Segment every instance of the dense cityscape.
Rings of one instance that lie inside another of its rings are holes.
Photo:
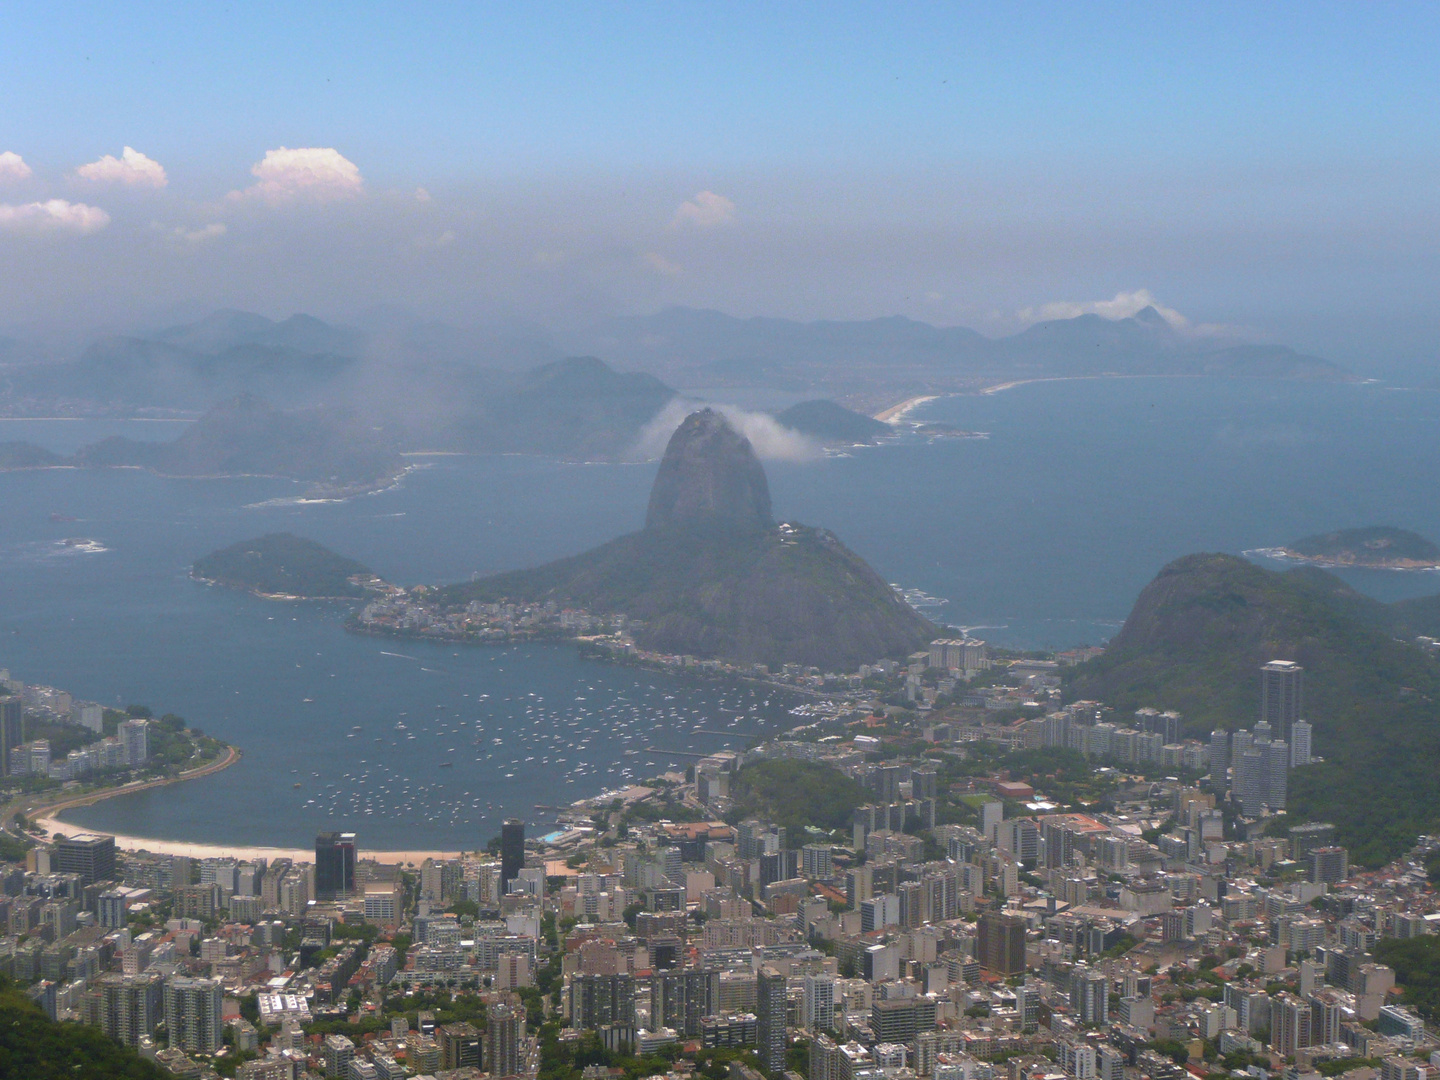
[[[610,1080],[648,1075],[827,1080],[1170,1080],[1189,1074],[1420,1080],[1440,1064],[1440,1041],[1430,1034],[1435,936],[1440,842],[1425,837],[1403,858],[1371,871],[1353,867],[1332,823],[1284,823],[1288,776],[1314,759],[1301,666],[1285,660],[1264,665],[1253,726],[1189,738],[1182,715],[1143,708],[1128,718],[1093,700],[1059,705],[1062,667],[1094,655],[994,656],[983,641],[941,638],[906,663],[868,666],[851,679],[808,675],[824,698],[794,710],[803,724],[749,749],[694,756],[694,764],[560,810],[555,828],[537,839],[518,818],[473,852],[403,863],[367,855],[356,832],[321,832],[311,859],[171,855],[119,849],[110,835],[45,831],[21,816],[4,853],[0,970],[52,1019],[90,1025],[181,1077],[239,1076],[248,1080],[559,1077]],[[0,715],[10,815],[83,787],[158,776],[147,735],[176,726],[136,710],[121,714],[7,677]],[[37,729],[81,744],[55,759]],[[192,762],[169,761],[171,778]]]

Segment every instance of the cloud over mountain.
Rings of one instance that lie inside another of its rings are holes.
[[[1154,308],[1174,329],[1186,329],[1190,321],[1176,310],[1158,304],[1150,290],[1141,288],[1132,292],[1119,292],[1113,299],[1081,302],[1069,301],[1052,302],[1040,306],[1022,309],[1018,314],[1023,322],[1049,321],[1074,318],[1088,314],[1094,314],[1113,321],[1131,317],[1148,307]]]

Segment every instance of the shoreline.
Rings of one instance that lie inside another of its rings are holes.
[[[117,848],[126,851],[189,856],[196,858],[233,856],[270,859],[287,858],[297,861],[313,862],[314,850],[269,845],[233,844],[171,840],[90,829],[62,819],[66,811],[95,804],[118,796],[203,778],[223,770],[239,761],[243,755],[236,747],[229,747],[225,758],[177,776],[102,790],[64,798],[36,809],[20,806],[18,812],[25,814],[32,829],[43,829],[49,836],[59,832],[70,835],[80,831],[94,831],[114,838]],[[455,858],[465,853],[459,851],[381,850],[361,848],[358,854],[384,862],[422,862],[427,858]]]
[[[894,424],[904,419],[910,411],[927,402],[935,400],[939,397],[949,395],[933,394],[914,396],[874,414],[873,419],[887,423]]]
[[[1284,547],[1264,547],[1243,550],[1241,554],[1249,557],[1260,556],[1277,561],[1324,569],[1345,570],[1371,570],[1387,572],[1416,573],[1431,573],[1440,572],[1440,563],[1434,562],[1406,561],[1387,563],[1370,563],[1325,556],[1305,556]]]

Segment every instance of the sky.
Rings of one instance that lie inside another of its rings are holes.
[[[1415,4],[728,4],[7,4],[0,63],[0,326],[33,333],[136,325],[220,306],[344,319],[381,304],[464,325],[520,320],[557,328],[679,304],[799,319],[906,316],[1003,335],[1056,311],[1123,315],[1151,299],[1195,324],[1220,323],[1372,371],[1427,372],[1440,357],[1440,325],[1432,306],[1440,280],[1440,7]]]

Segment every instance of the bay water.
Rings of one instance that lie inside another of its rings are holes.
[[[322,542],[400,584],[448,582],[572,554],[640,525],[655,465],[572,465],[519,456],[424,458],[396,489],[343,502],[297,503],[302,487],[273,479],[167,480],[137,471],[48,470],[0,474],[0,667],[111,706],[134,702],[173,712],[244,750],[242,762],[208,779],[110,799],[66,816],[80,826],[190,842],[305,846],[319,828],[354,828],[364,848],[469,849],[487,841],[510,814],[544,828],[554,806],[621,786],[716,749],[794,725],[798,696],[757,686],[719,686],[582,660],[569,645],[467,647],[356,636],[341,629],[346,604],[270,602],[191,581],[189,563],[212,549],[268,532],[287,530]],[[1117,630],[1139,590],[1168,560],[1196,550],[1243,552],[1338,528],[1391,523],[1440,539],[1440,395],[1368,384],[1315,384],[1250,380],[1121,379],[1034,383],[987,395],[933,400],[909,416],[985,433],[985,438],[906,439],[805,463],[767,463],[777,517],[830,528],[892,582],[936,597],[938,618],[1009,648],[1060,648],[1102,642]],[[0,421],[0,439],[25,439],[62,452],[109,433],[173,439],[172,422]],[[1435,574],[1348,570],[1341,576],[1382,600],[1440,591]]]

